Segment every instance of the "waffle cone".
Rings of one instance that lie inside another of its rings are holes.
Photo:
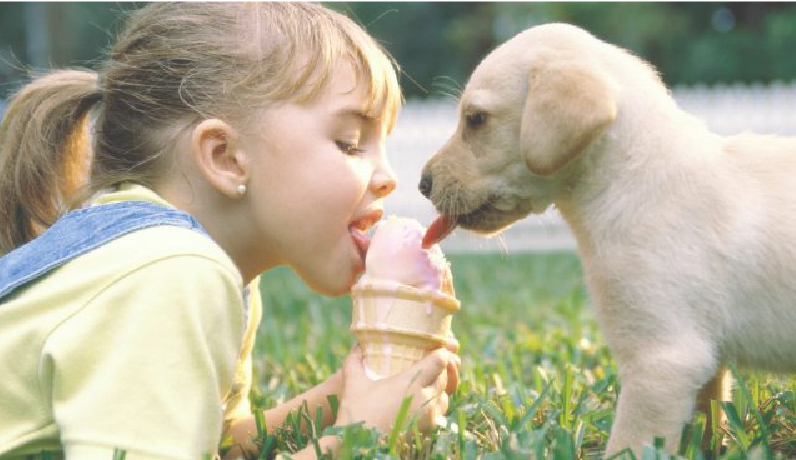
[[[355,333],[362,348],[366,364],[375,379],[396,374],[408,368],[434,349],[445,346],[455,346],[456,342],[451,332],[451,317],[459,308],[459,302],[453,297],[443,292],[417,289],[409,286],[386,282],[360,280],[352,289],[353,307],[351,330]]]
[[[409,368],[431,351],[443,345],[444,341],[436,340],[427,336],[407,334],[390,331],[356,330],[354,332],[362,349],[366,367],[369,372],[371,378],[376,379],[387,377],[401,372]]]

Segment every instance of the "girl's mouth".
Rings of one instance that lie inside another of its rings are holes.
[[[364,263],[368,248],[370,244],[370,239],[368,235],[362,230],[352,225],[349,228],[349,232],[357,250],[358,250],[360,256]]]
[[[351,237],[364,265],[364,263],[371,238],[366,232],[370,229],[381,219],[383,212],[381,209],[373,209],[351,222],[348,227]]]

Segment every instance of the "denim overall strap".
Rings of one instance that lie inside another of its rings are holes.
[[[108,204],[92,206],[67,213],[57,221],[40,236],[0,258],[0,299],[27,283],[43,276],[71,260],[115,239],[131,232],[149,227],[166,225],[188,228],[207,235],[202,226],[189,213],[142,201],[121,201]]]

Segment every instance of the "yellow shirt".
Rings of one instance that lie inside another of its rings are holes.
[[[196,459],[216,453],[224,419],[250,415],[248,393],[251,377],[251,350],[261,310],[257,280],[252,284],[250,312],[244,315],[240,272],[220,247],[204,235],[189,229],[162,225],[129,233],[66,264],[0,302],[0,459],[11,459],[48,450],[64,452],[66,459],[111,459],[114,448],[127,450],[126,460],[151,459]],[[169,205],[151,191],[140,186],[130,185],[99,198],[95,204],[124,200],[140,200]]]

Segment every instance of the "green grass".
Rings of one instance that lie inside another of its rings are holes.
[[[423,437],[409,420],[393,433],[381,434],[358,425],[335,431],[344,439],[340,458],[380,458],[433,459],[596,458],[607,442],[619,388],[615,364],[600,334],[589,305],[578,259],[574,253],[537,255],[450,255],[455,287],[463,308],[453,319],[453,328],[461,344],[461,385],[451,399],[446,425]],[[354,341],[348,330],[351,310],[350,298],[328,299],[313,293],[288,269],[271,271],[263,278],[264,314],[255,354],[256,385],[251,395],[256,408],[266,409],[319,383],[338,369]],[[740,373],[733,391],[733,400],[725,405],[729,418],[728,426],[714,428],[725,432],[728,444],[720,459],[746,458],[759,453],[788,458],[796,456],[796,380],[756,373]],[[289,452],[313,443],[311,437],[302,436],[297,429],[302,420],[311,425],[318,414],[295,413],[284,426],[263,434],[260,441],[266,446],[262,459],[278,451]],[[697,447],[704,416],[697,415],[685,429],[680,455],[690,459],[703,458]],[[665,458],[651,447],[643,458]]]

